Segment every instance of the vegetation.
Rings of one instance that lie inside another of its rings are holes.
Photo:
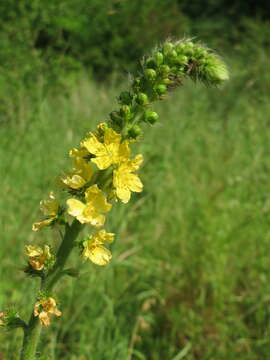
[[[25,265],[24,244],[49,238],[50,232],[45,229],[36,236],[30,229],[38,214],[38,203],[51,186],[60,169],[68,169],[68,150],[79,142],[82,134],[108,118],[104,117],[116,106],[115,96],[128,85],[117,72],[117,79],[112,75],[121,68],[129,72],[135,67],[133,59],[169,35],[193,34],[226,55],[231,74],[230,84],[219,90],[206,88],[200,85],[193,87],[188,81],[167,100],[155,106],[161,120],[145,137],[139,151],[144,153],[145,160],[141,174],[145,190],[125,206],[115,206],[107,224],[111,231],[117,233],[117,240],[111,247],[113,254],[110,266],[102,268],[86,263],[81,265],[79,281],[64,279],[59,288],[63,315],[51,324],[52,329],[44,332],[40,348],[45,349],[43,360],[158,360],[162,358],[170,360],[266,360],[270,354],[269,297],[268,285],[270,273],[269,242],[269,123],[269,25],[260,8],[252,9],[249,1],[230,8],[229,2],[211,1],[200,2],[207,14],[185,1],[166,8],[154,1],[143,2],[152,20],[152,6],[157,9],[155,28],[147,32],[140,22],[148,18],[145,13],[138,21],[139,36],[133,25],[134,12],[139,13],[136,7],[140,2],[115,1],[113,5],[137,4],[128,16],[113,17],[111,2],[92,1],[99,13],[93,26],[78,25],[81,2],[73,9],[71,1],[57,2],[31,2],[10,0],[0,4],[1,13],[4,19],[1,24],[0,77],[0,166],[2,195],[0,205],[1,230],[0,309],[20,305],[20,314],[26,319],[33,306],[25,294],[38,289],[38,281],[26,280],[22,270]],[[17,360],[23,334],[19,329],[14,332],[0,331],[0,359]],[[121,33],[114,29],[129,31],[128,43],[121,42]],[[44,29],[51,31],[50,38],[46,45]],[[219,21],[210,20],[218,8]],[[70,15],[59,20],[64,11]],[[39,41],[33,40],[33,28]],[[254,11],[258,19],[249,18]],[[95,82],[92,77],[107,80]],[[75,253],[71,263],[78,259]],[[89,35],[81,32],[87,28]]]

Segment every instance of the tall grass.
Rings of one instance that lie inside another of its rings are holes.
[[[226,87],[218,91],[194,86],[188,83],[167,101],[159,105],[162,121],[146,133],[141,149],[146,159],[141,174],[146,189],[125,207],[119,205],[110,215],[108,229],[119,234],[113,248],[113,262],[102,270],[89,263],[81,263],[79,281],[62,281],[60,298],[64,312],[61,318],[53,322],[52,329],[45,329],[42,347],[50,360],[181,360],[233,360],[237,359],[254,360],[268,359],[270,351],[269,301],[270,251],[270,201],[269,194],[270,140],[269,123],[270,105],[259,84],[246,76],[236,77],[238,63],[232,65],[232,79]],[[33,96],[22,87],[18,89],[18,102],[10,121],[1,125],[0,161],[1,177],[1,276],[0,309],[6,305],[19,304],[22,315],[29,314],[31,291],[38,285],[32,280],[21,281],[26,277],[20,270],[24,263],[22,252],[25,242],[35,243],[48,237],[46,229],[36,235],[31,232],[31,225],[38,215],[38,201],[48,193],[55,178],[68,163],[63,155],[78,142],[84,133],[98,122],[105,120],[115,101],[114,96],[120,91],[118,86],[105,87],[92,83],[83,73],[81,78],[64,93],[47,92],[44,97],[41,85],[37,84]],[[18,329],[17,333],[0,333],[0,359],[16,360],[22,334]],[[78,259],[74,257],[71,262],[77,263]]]

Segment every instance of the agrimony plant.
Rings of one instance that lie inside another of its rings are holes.
[[[33,245],[26,245],[25,250],[27,261],[25,273],[30,276],[40,278],[40,289],[36,296],[29,322],[24,322],[14,309],[0,313],[0,324],[6,327],[23,328],[24,336],[20,360],[36,360],[37,347],[42,327],[48,327],[55,317],[61,316],[61,312],[58,308],[55,291],[56,283],[65,275],[76,276],[77,270],[66,267],[68,258],[73,249],[79,247],[82,258],[88,259],[98,266],[104,266],[110,262],[112,255],[108,247],[114,240],[114,234],[109,232],[104,226],[106,217],[116,200],[127,204],[133,192],[142,192],[143,185],[137,173],[143,161],[142,154],[132,155],[131,147],[142,139],[142,126],[155,124],[159,117],[152,107],[153,102],[166,99],[168,92],[182,85],[187,76],[194,81],[199,81],[207,85],[218,86],[228,79],[228,72],[223,62],[215,53],[204,46],[187,39],[174,42],[167,41],[142,60],[140,72],[133,77],[130,89],[122,92],[118,98],[119,108],[111,112],[109,120],[98,125],[94,132],[90,132],[83,138],[78,147],[70,150],[69,155],[73,163],[72,170],[59,178],[60,189],[58,198],[52,191],[46,200],[41,200],[40,209],[44,216],[42,220],[34,223],[32,229],[38,231],[45,227],[58,227],[62,236],[61,243],[57,250],[53,244]],[[84,226],[89,230],[88,236],[83,239],[77,239]]]

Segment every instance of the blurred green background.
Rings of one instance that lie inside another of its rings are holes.
[[[107,228],[117,234],[116,242],[112,245],[113,261],[106,269],[82,262],[75,253],[70,263],[80,264],[81,275],[78,281],[66,279],[59,285],[58,295],[63,315],[44,331],[40,350],[45,360],[268,360],[270,356],[270,183],[269,179],[270,161],[270,63],[270,7],[261,1],[189,0],[57,0],[5,0],[0,3],[0,111],[1,227],[0,308],[16,305],[23,317],[29,316],[34,300],[33,295],[38,287],[37,281],[25,277],[21,269],[25,262],[23,251],[24,243],[38,243],[49,239],[53,245],[58,236],[46,230],[36,234],[31,231],[31,223],[39,218],[38,202],[46,196],[53,185],[55,177],[69,167],[67,152],[97,123],[108,119],[108,114],[115,106],[119,91],[129,86],[129,73],[137,69],[139,58],[168,37],[176,39],[189,35],[217,50],[224,58],[230,69],[231,79],[223,89],[210,89],[187,82],[167,100],[155,106],[162,120],[154,127],[146,129],[144,139],[138,150],[144,153],[145,161],[141,174],[145,186],[144,193],[135,196],[127,206],[119,204],[110,214]],[[22,337],[21,330],[0,333],[0,360],[17,360]]]

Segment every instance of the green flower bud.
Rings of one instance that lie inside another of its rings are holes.
[[[176,50],[179,55],[182,54],[183,54],[183,53],[185,49],[185,43],[181,43],[176,46]]]
[[[176,59],[178,55],[176,51],[174,50],[173,50],[169,53],[169,57],[171,61],[172,60]]]
[[[154,58],[157,65],[158,66],[160,66],[163,62],[164,58],[162,53],[161,52],[157,52],[156,54],[155,52]]]
[[[200,59],[205,57],[207,56],[207,52],[205,48],[199,47],[198,47],[194,49],[194,55],[195,57]]]
[[[157,113],[153,111],[149,110],[147,110],[144,115],[144,121],[151,124],[152,126],[157,121],[159,117]]]
[[[149,103],[148,96],[144,93],[138,93],[136,98],[136,102],[140,105],[145,105]]]
[[[139,126],[135,124],[135,125],[130,126],[127,130],[127,134],[128,138],[137,139],[141,134],[142,136],[142,131],[140,127]]]
[[[181,55],[177,57],[177,63],[182,64],[187,64],[188,62],[188,57],[184,55]]]
[[[164,78],[162,81],[162,85],[163,84],[167,85],[172,84],[173,81],[168,78]]]
[[[155,80],[157,75],[155,70],[151,69],[146,69],[145,71],[145,75],[147,79],[151,81]]]
[[[121,93],[119,97],[119,102],[124,105],[130,105],[132,102],[133,97],[132,96],[129,91],[125,91],[121,92]]]
[[[170,54],[173,49],[174,51],[174,45],[172,43],[168,42],[164,44],[163,49],[163,54],[166,56]]]
[[[161,65],[159,68],[160,73],[163,75],[167,75],[169,74],[171,69],[170,68],[168,65]]]
[[[110,113],[110,117],[112,122],[113,123],[119,126],[121,126],[123,121],[121,117],[117,111],[114,111]]]
[[[155,87],[154,89],[158,95],[162,95],[166,93],[167,89],[167,86],[163,84],[160,84],[156,86]]]
[[[190,56],[192,56],[194,53],[194,44],[192,42],[189,42],[185,43],[185,55]]]
[[[128,105],[124,105],[122,106],[121,106],[120,110],[120,114],[123,118],[128,119],[130,119],[131,115],[131,110],[129,106]]]
[[[139,77],[138,77],[134,79],[132,85],[132,89],[133,87],[134,91],[139,91],[141,87],[141,81]]]
[[[147,58],[145,63],[147,68],[156,68],[157,65],[155,60],[151,57]]]

